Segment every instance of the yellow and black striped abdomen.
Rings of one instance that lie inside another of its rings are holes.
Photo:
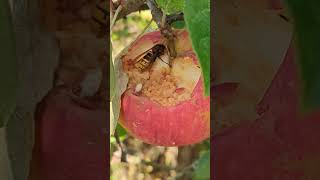
[[[148,68],[151,63],[151,60],[145,59],[147,58],[142,57],[135,65],[135,67],[141,70],[142,71]]]
[[[152,64],[153,60],[152,57],[153,59],[152,51],[149,51],[146,55],[141,58],[135,63],[135,67],[142,71],[144,71],[146,69]]]

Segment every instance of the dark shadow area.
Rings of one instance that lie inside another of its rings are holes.
[[[213,148],[212,157],[212,179],[232,180],[237,179],[253,180],[290,179],[303,179],[307,177],[311,179],[317,179],[320,175],[313,170],[317,161],[319,149],[315,139],[319,130],[317,123],[319,116],[315,113],[301,115],[299,107],[300,97],[300,80],[292,17],[289,16],[285,6],[277,1],[260,1],[242,0],[226,1],[216,0],[216,12],[213,16],[216,35],[214,42],[213,86],[211,90],[212,96],[211,102],[212,108],[212,127],[213,125],[211,144]]]
[[[65,1],[55,1],[45,0],[43,1],[11,1],[11,6],[13,23],[16,45],[16,51],[18,66],[18,90],[17,105],[15,111],[9,120],[6,129],[6,140],[11,167],[11,173],[14,180],[58,180],[69,179],[86,180],[90,179],[101,180],[108,179],[109,121],[109,46],[109,1]]]

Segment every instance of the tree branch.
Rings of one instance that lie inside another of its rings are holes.
[[[166,22],[171,25],[173,22],[178,21],[184,21],[184,17],[183,13],[178,13],[180,14],[174,14],[167,16]]]
[[[130,14],[137,11],[145,10],[149,9],[147,5],[145,0],[130,0],[122,1],[124,0],[119,0],[113,4],[114,9],[117,9],[121,4],[122,8],[122,9],[118,16],[116,20],[118,20],[125,17]]]
[[[151,11],[152,17],[158,26],[160,30],[162,35],[168,40],[168,48],[171,59],[175,58],[177,54],[175,49],[174,42],[174,34],[172,29],[170,25],[174,22],[184,20],[183,13],[166,16],[162,11],[157,5],[155,1],[156,0],[118,0],[117,2],[113,2],[112,7],[115,7],[111,10],[113,11],[119,7],[120,6],[122,6],[120,11],[116,18],[116,20],[118,20],[125,17],[129,14],[138,11],[146,9],[150,9]]]
[[[157,24],[159,28],[163,28],[162,25],[161,21],[162,22],[163,13],[160,8],[157,7],[157,5],[154,0],[147,0],[147,4],[148,6],[151,11],[152,16],[154,20]]]
[[[121,5],[122,6],[122,10],[121,11],[118,15],[116,20],[123,18],[132,13],[143,10],[147,10],[151,9],[152,14],[155,21],[157,22],[161,22],[163,15],[162,10],[157,7],[156,3],[152,0],[153,1],[143,0],[126,0],[123,4],[122,2],[124,1],[119,0],[111,4],[111,12],[112,10],[114,15],[116,9]],[[183,13],[178,13],[180,14],[176,14],[168,15],[166,18],[166,23],[170,25],[171,24],[176,21],[182,21],[184,20]]]
[[[124,148],[123,147],[121,142],[119,136],[117,129],[116,128],[114,135],[117,143],[120,148],[121,152],[121,162],[127,162],[127,154]]]

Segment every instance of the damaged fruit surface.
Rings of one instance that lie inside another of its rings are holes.
[[[210,131],[210,97],[204,96],[204,91],[203,78],[201,74],[201,70],[196,56],[192,50],[192,46],[186,31],[175,31],[177,37],[175,44],[177,53],[177,57],[169,61],[169,55],[167,50],[154,61],[146,70],[142,71],[135,65],[144,54],[145,51],[158,44],[166,44],[159,31],[146,34],[139,39],[128,49],[128,53],[122,56],[123,70],[128,76],[129,80],[126,91],[122,95],[120,120],[120,124],[127,129],[127,131],[135,137],[147,143],[152,144],[166,146],[177,146],[197,143],[209,137]]]

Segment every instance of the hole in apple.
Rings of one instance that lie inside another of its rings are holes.
[[[151,67],[145,71],[141,72],[135,65],[136,61],[131,58],[123,58],[124,63],[124,71],[128,74],[129,80],[128,85],[128,89],[132,91],[132,94],[149,98],[151,100],[163,106],[174,106],[180,103],[191,99],[193,91],[201,75],[200,67],[194,62],[193,58],[185,56],[186,57],[181,56],[176,58],[172,60],[172,67],[168,66],[169,62],[169,58],[168,54],[164,54],[155,60]],[[139,89],[139,93],[137,93],[137,88]]]

